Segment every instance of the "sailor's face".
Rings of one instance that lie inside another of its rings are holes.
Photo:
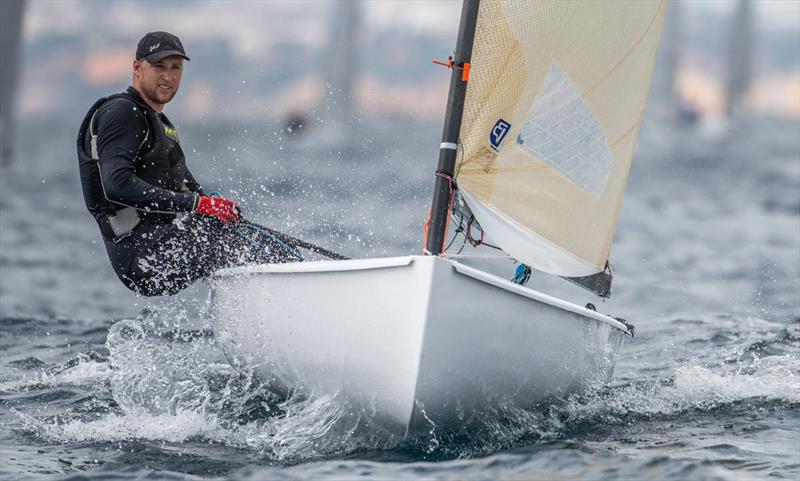
[[[162,106],[172,100],[176,94],[178,90],[182,76],[184,59],[179,56],[172,56],[163,59],[155,64],[151,64],[145,60],[136,60],[134,63],[134,86],[152,103]]]

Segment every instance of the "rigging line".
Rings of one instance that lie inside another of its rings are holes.
[[[456,187],[453,186],[455,178],[457,177],[464,160],[464,149],[462,141],[459,136],[456,149],[458,151],[460,146],[461,156],[461,162],[458,163],[454,174],[450,179],[451,193],[450,211],[449,209],[448,213],[452,221],[453,220],[452,209],[453,200],[455,196],[455,191]],[[458,232],[464,232],[463,227],[463,213],[462,214],[459,209],[459,222],[453,237],[447,247],[443,249],[442,254],[443,254],[450,248],[457,238]]]
[[[459,250],[456,254],[456,256],[461,255],[461,254],[467,243],[467,239],[466,234]]]
[[[443,253],[447,251],[452,245],[458,237],[458,233],[464,232],[463,225],[463,216],[464,215],[459,212],[459,220],[456,231],[455,231],[453,236],[450,242],[444,250]],[[451,221],[455,221],[456,220],[452,217],[451,216]]]
[[[448,254],[444,257],[452,257],[450,258],[463,257],[483,258],[492,259],[505,259],[514,260],[514,258],[507,254],[500,255],[476,254],[465,253],[463,254]]]
[[[337,260],[349,260],[350,258],[319,246],[311,243],[288,235],[273,229],[260,225],[248,220],[244,220],[245,223],[259,228],[273,235],[287,243],[299,248],[306,249],[312,252]]]
[[[480,225],[478,226],[480,233],[480,239],[474,239],[472,236],[472,228],[473,224],[476,219],[473,214],[467,223],[466,234],[468,240],[473,247],[477,247],[482,244],[484,235],[483,229]]]
[[[443,252],[445,252],[450,249],[450,248],[458,237],[459,236],[455,235],[453,237],[446,247]],[[460,231],[460,227],[456,232],[457,235]]]
[[[457,238],[459,233],[461,232],[461,227],[460,222],[457,226],[456,231],[455,229],[454,234],[450,241],[447,245],[443,251],[444,252],[446,252],[452,245]]]
[[[454,181],[453,176],[446,173],[436,171],[435,175],[447,179],[450,197],[448,206],[447,215],[447,220],[445,224],[445,228],[440,253],[444,251],[444,244],[447,238],[448,234],[448,227],[450,223],[450,219],[452,215],[452,210],[455,193]]]
[[[483,242],[479,245],[481,245],[497,250],[501,251],[503,250],[499,247],[495,245],[484,242]]]
[[[236,226],[243,226],[267,236],[277,242],[294,255],[300,260],[304,261],[303,257],[297,250],[299,247],[335,260],[347,260],[350,258],[345,256],[302,240],[244,219],[242,219]],[[211,197],[221,197],[221,192],[213,191],[207,195]]]
[[[257,244],[255,240],[247,238],[244,234],[238,231],[242,227],[250,229],[269,238],[301,262],[305,260],[301,254],[296,249],[291,247],[271,233],[260,227],[246,222],[237,223],[237,234],[240,234],[240,237],[246,238],[256,244]],[[265,249],[265,248],[262,244],[261,247]]]
[[[268,251],[266,246],[258,243],[256,241],[237,229],[234,232],[237,236],[249,243],[262,257],[265,261],[270,262],[274,260],[272,253]]]
[[[457,164],[456,171],[453,178],[457,178],[463,165],[465,156],[463,144],[459,136],[458,145],[459,148],[460,146],[461,157],[461,161]]]

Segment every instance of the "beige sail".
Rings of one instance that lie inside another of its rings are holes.
[[[478,17],[456,169],[458,185],[473,213],[490,238],[508,253],[531,267],[562,276],[586,276],[602,271],[606,263],[642,117],[667,1],[482,0]]]

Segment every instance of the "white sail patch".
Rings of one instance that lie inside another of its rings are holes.
[[[613,163],[613,157],[605,137],[596,118],[574,85],[559,68],[553,65],[547,75],[542,88],[517,138],[517,143],[534,155],[551,165],[561,173],[596,197],[602,193],[608,179]]]

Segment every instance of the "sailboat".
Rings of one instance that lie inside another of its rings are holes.
[[[354,150],[356,121],[357,115],[354,88],[359,70],[359,44],[362,33],[362,6],[360,0],[350,0],[331,3],[328,37],[323,60],[324,91],[319,102],[311,113],[293,112],[288,120],[290,133],[296,136],[295,148],[314,152],[337,151],[349,152]]]
[[[692,130],[701,120],[701,114],[695,102],[685,96],[679,87],[678,79],[686,49],[683,29],[685,22],[685,11],[686,5],[680,2],[670,2],[664,22],[662,40],[657,59],[648,107],[659,121],[666,125],[671,125],[686,130]]]
[[[221,270],[212,277],[211,316],[217,338],[232,361],[246,363],[279,394],[301,390],[306,396],[339,395],[388,431],[403,437],[436,429],[457,429],[476,415],[501,408],[529,409],[609,381],[625,337],[632,335],[632,327],[624,321],[526,287],[523,280],[511,281],[463,263],[446,248],[455,231],[451,224],[466,219],[473,244],[485,242],[484,236],[526,268],[566,278],[602,296],[610,295],[609,253],[655,61],[667,1],[531,2],[527,0],[463,0],[455,55],[444,64],[453,70],[423,255],[249,266]]]
[[[726,114],[728,119],[732,121],[740,120],[747,115],[746,98],[751,86],[753,77],[754,23],[753,4],[745,0],[740,0],[732,17],[729,27],[728,39],[726,93]]]

